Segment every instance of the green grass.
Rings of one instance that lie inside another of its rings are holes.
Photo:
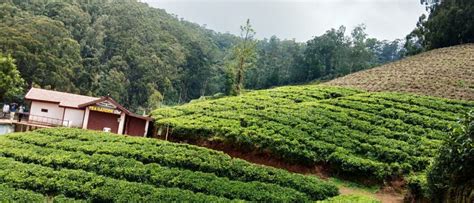
[[[319,203],[380,203],[381,201],[371,197],[360,195],[341,195],[339,196],[338,196],[321,201],[316,201]]]
[[[369,186],[351,181],[344,180],[339,178],[332,177],[328,179],[328,181],[339,187],[344,187],[353,189],[364,192],[368,193],[373,194],[377,193],[380,189],[380,187],[379,185],[375,185]]]

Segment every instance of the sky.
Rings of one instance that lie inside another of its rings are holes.
[[[274,35],[282,39],[294,39],[299,42],[303,42],[323,34],[327,30],[344,25],[347,29],[347,35],[356,26],[362,23],[366,25],[366,31],[370,37],[374,37],[380,40],[386,40],[403,39],[416,25],[418,18],[425,10],[418,0],[141,0],[153,7],[165,9],[169,13],[175,14],[180,18],[202,25],[206,25],[207,28],[224,33],[240,34],[240,25],[244,24],[246,19],[250,19],[251,23],[256,31],[256,37],[260,39],[269,38]]]

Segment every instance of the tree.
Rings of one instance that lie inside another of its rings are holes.
[[[6,56],[0,54],[0,101],[11,101],[17,99],[23,90],[24,81],[21,77],[19,72],[16,67],[14,59],[10,55]]]
[[[374,52],[368,48],[373,43],[377,43],[372,39],[368,39],[368,34],[365,33],[366,26],[362,24],[355,27],[351,33],[352,41],[352,45],[350,49],[351,66],[348,73],[356,72],[367,68],[372,67],[376,64],[376,57]]]
[[[256,45],[256,42],[254,38],[255,34],[256,34],[250,23],[250,19],[247,19],[246,24],[240,27],[241,31],[241,37],[242,41],[233,48],[232,53],[235,66],[235,73],[236,71],[235,77],[234,86],[232,94],[235,95],[239,95],[243,87],[244,78],[245,70],[252,65],[256,57],[256,53],[255,49]]]
[[[147,110],[149,111],[160,108],[162,104],[163,98],[163,96],[159,91],[155,90],[154,93],[151,94],[148,99],[148,106]]]
[[[374,41],[370,42],[368,46],[376,56],[376,62],[377,64],[381,64],[398,60],[403,56],[404,52],[403,46],[402,41],[398,39],[393,41],[386,41],[388,40],[379,41],[375,39],[371,39]]]
[[[310,81],[316,79],[323,79],[332,78],[338,75],[342,75],[350,73],[350,46],[351,42],[349,38],[345,36],[346,27],[342,26],[337,29],[331,29],[321,36],[318,36],[307,42],[306,49],[304,55],[304,62],[307,67],[306,77],[306,81]]]
[[[407,55],[411,55],[419,53],[423,51],[439,48],[474,42],[474,1],[470,0],[422,0],[421,3],[426,6],[427,10],[430,12],[428,18],[423,14],[418,21],[417,26],[406,38],[405,48],[407,49]]]
[[[44,16],[36,16],[20,10],[7,4],[0,6],[0,16],[16,16],[12,19],[6,18],[0,24],[0,51],[9,54],[15,58],[18,69],[24,78],[28,86],[31,87],[35,84],[45,88],[55,89],[65,91],[78,92],[78,89],[72,80],[75,70],[82,69],[79,43],[73,39],[68,30],[64,28],[63,23]]]
[[[98,95],[104,96],[107,95],[111,97],[118,102],[122,104],[122,103],[126,103],[126,99],[128,95],[127,88],[128,87],[130,82],[127,79],[123,72],[118,71],[116,68],[114,68],[107,72],[101,73],[99,77],[100,85],[98,90],[97,91]]]

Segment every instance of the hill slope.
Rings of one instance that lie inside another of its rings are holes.
[[[140,107],[146,108],[149,96],[158,91],[165,96],[165,102],[175,102],[199,97],[204,92],[217,92],[206,83],[218,72],[214,66],[220,62],[226,50],[232,46],[237,37],[232,35],[219,34],[202,26],[182,20],[160,9],[150,7],[146,4],[135,1],[39,1],[30,2],[6,0],[0,3],[0,52],[12,55],[20,72],[28,87],[35,86],[51,89],[100,96],[109,94],[122,104],[133,109]]]
[[[325,84],[332,85],[361,88],[370,91],[383,91],[406,92],[416,93],[424,95],[434,96],[457,99],[474,100],[474,44],[468,44],[434,50],[410,57],[375,68],[355,73],[328,82]]]
[[[289,86],[267,90],[255,91],[239,96],[196,102],[172,108],[158,109],[152,113],[158,126],[172,126],[171,136],[185,140],[215,140],[245,149],[251,148],[256,151],[267,151],[285,161],[313,166],[319,163],[329,164],[334,172],[381,180],[406,174],[415,171],[424,171],[429,164],[450,128],[457,125],[456,121],[465,111],[474,107],[474,102],[463,101],[396,93],[368,93],[353,89],[323,86]]]
[[[63,201],[68,198],[93,202],[142,202],[175,201],[205,202],[228,201],[232,199],[278,202],[320,200],[337,195],[338,191],[336,187],[315,177],[289,173],[283,170],[251,164],[242,160],[234,159],[223,153],[189,145],[177,144],[159,140],[127,137],[98,132],[62,128],[58,129],[43,129],[38,131],[0,136],[0,201],[39,201],[45,196],[54,196]]]

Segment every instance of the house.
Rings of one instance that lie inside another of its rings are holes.
[[[68,93],[36,88],[31,88],[24,98],[30,102],[30,111],[28,115],[28,122],[33,122],[48,125],[74,127],[94,130],[107,131],[118,134],[123,134],[135,136],[146,136],[150,125],[151,117],[139,115],[131,112],[109,97],[92,97]]]

